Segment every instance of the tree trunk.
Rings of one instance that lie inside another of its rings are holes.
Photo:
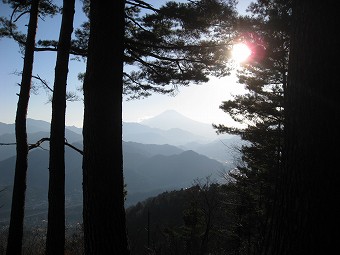
[[[122,141],[122,86],[124,43],[124,0],[91,1],[90,8],[90,36],[88,50],[87,68],[84,83],[84,119],[83,130],[84,144],[83,167],[83,185],[84,207],[83,211],[84,227],[85,254],[97,255],[110,254],[130,254],[127,241],[124,199]]]
[[[38,14],[39,0],[33,0],[31,6],[25,50],[23,70],[20,91],[17,107],[16,118],[15,122],[16,142],[17,143],[16,150],[17,155],[16,160],[15,172],[11,210],[11,215],[8,238],[6,254],[10,255],[15,254],[21,254],[22,250],[23,227],[24,217],[25,198],[26,188],[26,179],[28,164],[28,147],[26,123],[28,109],[28,105],[30,96],[31,82],[34,58],[34,49],[38,18]]]
[[[290,52],[289,74],[288,78],[285,132],[286,137],[284,155],[284,167],[281,180],[279,205],[274,216],[274,223],[272,236],[264,254],[276,255],[315,254],[333,254],[338,248],[339,208],[338,210],[340,174],[338,167],[333,166],[338,157],[339,135],[339,124],[340,119],[339,96],[340,92],[338,72],[339,68],[339,45],[336,32],[338,28],[338,14],[331,0],[316,2],[304,0],[296,1],[293,7],[293,29]]]
[[[69,54],[71,43],[71,37],[73,30],[73,24],[75,0],[63,0],[63,10],[61,27],[58,45],[57,59],[56,62],[54,87],[52,103],[52,113],[50,139],[49,182],[48,201],[49,201],[48,218],[47,238],[46,245],[46,254],[64,254],[65,238],[65,153],[64,149],[65,137],[65,123],[66,101],[66,92],[69,58]]]

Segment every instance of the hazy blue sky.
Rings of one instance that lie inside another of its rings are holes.
[[[149,98],[125,102],[123,104],[123,121],[134,122],[157,115],[168,109],[175,110],[192,119],[206,123],[227,124],[231,122],[230,117],[219,109],[220,102],[230,99],[232,94],[242,93],[243,89],[242,85],[237,84],[235,77],[233,76],[220,79],[212,78],[207,84],[195,85],[180,88],[177,96],[173,97],[165,95],[153,95]],[[16,94],[20,92],[18,84],[22,79],[13,73],[17,72],[21,72],[23,61],[22,56],[19,52],[19,48],[16,43],[8,39],[0,39],[0,122],[9,123],[14,123],[18,98]],[[56,53],[44,52],[37,52],[35,57],[33,74],[47,80],[52,88],[53,86],[55,61]],[[43,89],[39,89],[38,95],[32,94],[30,99],[28,117],[30,118],[50,121],[51,115],[51,105],[48,101],[48,97],[46,93]],[[83,101],[67,102],[66,124],[81,127],[83,115]],[[42,39],[58,38],[61,18],[56,16],[52,22],[39,22],[37,38]],[[76,90],[83,84],[77,79],[78,72],[85,72],[85,63],[72,60],[69,67],[68,88],[69,91],[76,91],[80,98],[82,93]],[[82,21],[83,15],[80,11],[76,11],[75,22],[74,27],[78,27]],[[5,16],[8,12],[8,7],[1,2],[0,5],[0,16]],[[244,11],[250,0],[240,0],[239,5],[240,11]],[[162,1],[156,0],[149,0],[150,3],[156,5]],[[79,10],[81,6],[80,0],[76,0],[76,8]]]

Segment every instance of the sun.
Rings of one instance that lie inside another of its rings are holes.
[[[248,46],[244,43],[236,43],[238,44],[234,44],[232,48],[232,58],[235,62],[240,63],[241,63],[247,60],[252,53],[252,52]]]

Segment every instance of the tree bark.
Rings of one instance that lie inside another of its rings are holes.
[[[90,33],[86,74],[84,82],[84,120],[83,129],[84,145],[83,168],[83,186],[84,206],[83,210],[85,253],[93,255],[100,254],[130,254],[127,239],[124,200],[122,141],[122,102],[124,38],[124,10],[125,0],[90,1]]]
[[[46,244],[46,254],[64,254],[65,240],[65,150],[64,146],[65,142],[65,123],[66,101],[66,92],[70,49],[71,45],[71,37],[73,30],[73,25],[75,0],[63,0],[63,8],[61,28],[59,38],[56,64],[55,71],[55,77],[52,104],[52,112],[50,138],[49,180],[48,202],[49,200],[48,219],[47,237]]]
[[[15,254],[22,254],[22,241],[23,235],[24,215],[26,184],[26,180],[28,164],[28,152],[27,129],[26,124],[31,85],[31,81],[34,58],[34,50],[36,33],[38,21],[38,16],[39,0],[33,0],[31,6],[25,50],[23,70],[19,96],[17,108],[15,124],[16,142],[16,154],[17,152],[16,161],[15,172],[11,210],[11,214],[8,238],[6,254],[10,255]]]
[[[339,45],[336,32],[338,28],[338,14],[331,0],[319,2],[303,0],[295,0],[293,8],[293,31],[291,39],[288,81],[286,99],[287,99],[285,123],[285,131],[284,168],[281,177],[279,204],[274,215],[273,233],[270,233],[269,243],[264,254],[278,255],[313,254],[332,254],[338,249],[339,211],[338,207],[340,175],[339,169],[333,165],[338,157],[339,133],[340,110],[338,100],[340,91],[338,74],[339,66]]]

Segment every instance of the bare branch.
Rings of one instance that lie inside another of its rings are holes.
[[[13,10],[13,11],[10,17],[9,31],[11,36],[12,36],[12,38],[20,44],[24,46],[25,44],[26,46],[26,42],[22,40],[23,39],[19,37],[21,36],[18,36],[14,33],[13,28],[15,21],[17,21],[20,16],[21,18],[22,14],[21,16],[20,14],[18,18],[13,21],[14,15],[19,7],[20,4],[18,4]]]
[[[53,92],[53,89],[48,85],[47,81],[42,79],[39,75],[32,75],[32,78],[34,78],[38,80],[49,90],[51,91],[49,92]]]
[[[43,138],[39,140],[34,144],[29,144],[28,149],[31,150],[38,147],[41,147],[41,144],[46,141],[50,141],[50,138]]]
[[[29,150],[31,150],[39,147],[43,149],[45,149],[41,147],[41,144],[45,142],[46,141],[51,141],[49,140],[51,139],[46,137],[39,140],[35,143],[33,144],[29,144],[28,149]],[[83,151],[72,145],[73,144],[68,143],[66,139],[65,140],[64,144],[69,147],[76,151],[82,155],[83,155]],[[16,145],[16,143],[0,143],[0,146],[5,145]]]
[[[87,57],[87,51],[85,50],[80,49],[75,47],[71,47],[70,54],[73,55],[78,56]],[[58,51],[58,48],[56,47],[35,47],[34,51],[35,50],[37,52],[49,51],[56,52]]]
[[[24,11],[26,12],[22,12],[20,15],[19,14],[17,18],[13,20],[13,22],[17,22],[22,16],[29,13],[29,11]]]
[[[16,143],[0,143],[0,146],[4,146],[5,144],[5,146],[10,145],[16,145]]]
[[[82,155],[83,155],[83,151],[77,148],[71,144],[70,144],[67,142],[65,142],[65,146],[66,145],[71,148],[73,149]]]

